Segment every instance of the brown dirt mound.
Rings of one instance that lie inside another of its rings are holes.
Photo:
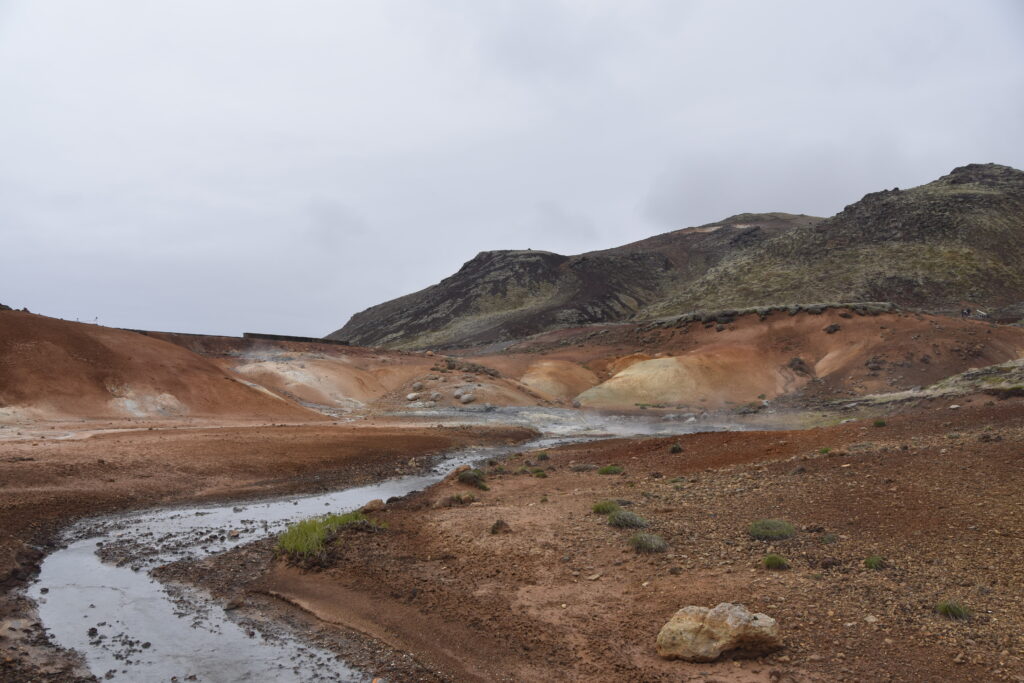
[[[315,413],[247,386],[230,377],[210,361],[176,345],[129,331],[60,320],[16,311],[0,312],[0,418],[121,417],[243,417],[249,419],[319,419]]]
[[[840,398],[925,386],[968,369],[1016,359],[1024,352],[1024,328],[912,313],[861,315],[842,309],[831,309],[819,314],[775,312],[762,318],[753,313],[725,322],[599,326],[554,332],[529,339],[500,354],[476,357],[477,362],[496,367],[525,383],[538,364],[557,360],[563,376],[571,363],[590,371],[602,382],[575,397],[565,393],[555,398],[568,401],[576,397],[584,406],[624,410],[643,404],[714,409],[798,394],[812,398]]]

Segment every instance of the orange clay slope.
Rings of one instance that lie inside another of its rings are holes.
[[[486,369],[434,354],[321,343],[149,332],[145,334],[178,344],[207,357],[227,372],[279,395],[331,415],[378,410],[388,411],[434,407],[443,408],[463,405],[454,396],[460,390],[473,393],[477,404],[508,405],[535,405],[545,401],[518,382],[489,374]]]
[[[179,346],[129,331],[61,320],[23,312],[5,311],[0,312],[0,420],[83,418],[211,418],[320,420],[323,416],[266,392],[239,382],[209,360]]]
[[[1024,352],[1024,328],[905,312],[859,314],[841,307],[815,313],[776,311],[763,317],[748,313],[725,323],[675,322],[589,326],[546,333],[520,342],[499,353],[466,353],[476,362],[493,367],[553,402],[576,402],[584,408],[625,409],[646,405],[715,409],[796,394],[822,399],[834,399],[924,386],[973,367],[982,367],[1020,357]]]

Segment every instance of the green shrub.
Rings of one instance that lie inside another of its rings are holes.
[[[883,427],[887,425],[886,421],[882,419],[877,419],[873,422],[873,426],[878,428]]]
[[[533,476],[537,478],[548,478],[548,473],[541,469],[535,469],[532,473]]]
[[[791,567],[785,558],[777,554],[769,554],[763,558],[762,563],[765,568],[769,570],[785,570]]]
[[[608,515],[608,524],[615,527],[622,528],[643,528],[647,526],[647,521],[640,516],[628,510],[619,509],[612,512]]]
[[[488,487],[485,482],[485,477],[483,472],[477,469],[471,469],[469,470],[465,470],[459,473],[457,478],[459,482],[470,485],[482,490],[488,490]]]
[[[953,620],[964,620],[970,617],[970,610],[965,606],[955,601],[942,601],[937,604],[934,609],[939,614]]]
[[[821,447],[823,448],[819,448],[818,452],[823,455],[827,454],[832,450],[828,447]]]
[[[295,559],[307,559],[320,556],[324,553],[328,538],[343,527],[359,525],[371,528],[385,528],[382,524],[372,521],[360,510],[343,514],[334,514],[299,521],[288,526],[278,537],[278,550]]]
[[[826,533],[821,536],[820,541],[823,544],[830,545],[838,542],[839,538],[838,534],[832,533]]]
[[[637,533],[630,537],[628,541],[631,547],[638,553],[655,553],[667,551],[668,547],[667,542],[658,535],[646,533]]]
[[[538,453],[537,460],[540,461],[546,461],[550,459],[549,455],[546,451],[539,454]]]
[[[476,501],[476,496],[470,492],[465,494],[456,494],[449,497],[448,500],[449,506],[462,505],[467,505]]]
[[[597,471],[598,474],[604,475],[608,475],[621,474],[624,470],[622,466],[614,464],[610,464],[599,468]]]
[[[683,452],[683,447],[678,443],[674,443],[670,448],[670,453],[674,454],[678,454]]]
[[[796,531],[793,525],[788,522],[782,520],[768,519],[754,521],[748,528],[748,534],[752,537],[759,540],[780,540],[787,539],[795,535]]]
[[[880,570],[886,567],[886,561],[880,556],[874,555],[867,557],[864,561],[864,566],[869,569],[874,570]]]
[[[604,514],[606,515],[621,509],[620,505],[614,501],[610,500],[602,500],[593,504],[592,511],[597,514]]]

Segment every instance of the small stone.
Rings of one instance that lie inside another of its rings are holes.
[[[361,509],[362,512],[375,512],[383,510],[387,507],[382,499],[373,499],[365,504]]]

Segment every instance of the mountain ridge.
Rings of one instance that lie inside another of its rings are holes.
[[[671,231],[617,247],[570,256],[545,251],[515,250],[481,252],[440,283],[356,313],[343,327],[327,336],[357,344],[402,348],[452,348],[507,341],[561,327],[671,316],[702,308],[724,308],[832,301],[883,301],[942,312],[965,306],[1004,307],[1024,300],[1024,171],[996,164],[968,164],[927,184],[904,190],[897,188],[870,193],[829,218],[783,213],[741,213],[714,223]]]

